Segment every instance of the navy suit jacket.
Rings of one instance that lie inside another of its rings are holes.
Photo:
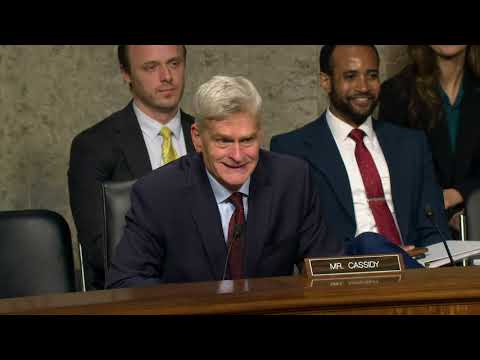
[[[425,246],[442,240],[431,221],[425,214],[425,205],[430,205],[434,212],[436,222],[446,237],[451,238],[443,206],[442,193],[435,179],[431,154],[424,134],[420,131],[402,128],[389,123],[373,120],[373,126],[382,149],[389,169],[394,209],[404,243],[419,246]],[[337,235],[347,243],[353,239],[356,232],[356,222],[350,185],[347,172],[324,113],[321,117],[302,128],[291,132],[273,137],[271,143],[271,151],[291,154],[307,160],[314,171],[321,201],[321,205],[327,223]]]
[[[170,282],[221,281],[227,257],[227,249],[218,208],[205,168],[201,154],[193,154],[181,158],[153,172],[140,180],[134,185],[131,196],[131,208],[127,214],[125,231],[114,255],[107,277],[107,287],[131,287]],[[308,164],[296,158],[261,150],[258,164],[251,177],[248,201],[248,215],[245,234],[245,278],[292,275],[294,264],[301,263],[305,257],[337,255],[343,252],[343,242],[330,237],[320,210],[320,202]]]

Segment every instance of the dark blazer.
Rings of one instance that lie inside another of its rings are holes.
[[[126,228],[112,261],[107,277],[107,287],[130,287],[161,283],[206,281],[221,280],[227,257],[227,248],[222,228],[220,215],[211,186],[208,179],[201,154],[192,154],[158,169],[135,184],[131,193],[132,206],[126,217]],[[261,150],[258,164],[251,178],[245,239],[246,243],[245,276],[249,278],[291,275],[294,264],[302,262],[304,257],[341,254],[342,243],[330,237],[320,210],[320,201],[314,186],[308,164],[298,159]]]
[[[445,118],[442,118],[438,126],[430,131],[426,132],[431,147],[437,178],[442,189],[455,188],[460,192],[465,200],[469,197],[474,190],[480,188],[480,80],[466,70],[464,77],[464,97],[461,104],[461,112],[455,152],[451,150],[448,126]],[[380,102],[379,119],[394,123],[408,128],[408,106],[413,89],[414,77],[411,67],[407,67],[401,73],[382,84]],[[424,121],[429,116],[427,111],[420,111]]]
[[[438,225],[447,237],[450,237],[446,220],[442,205],[441,191],[434,178],[431,156],[425,136],[419,131],[403,128],[387,123],[373,120],[373,126],[382,149],[389,169],[393,202],[397,220],[404,243],[419,246],[438,242],[442,240],[423,210],[427,204],[433,208]],[[328,225],[337,232],[336,236],[348,242],[352,240],[356,232],[356,224],[351,190],[347,172],[324,113],[321,117],[302,128],[289,133],[273,137],[271,143],[271,151],[291,154],[307,160],[314,171],[321,200],[321,206]]]
[[[71,209],[77,230],[78,238],[82,246],[85,269],[86,284],[88,289],[103,289],[105,276],[103,257],[104,256],[101,183],[107,181],[124,181],[137,179],[152,171],[148,153],[138,121],[134,112],[132,102],[124,108],[76,136],[72,142],[68,175],[68,180]],[[186,147],[188,153],[195,152],[191,137],[190,127],[194,120],[190,115],[181,112],[181,120]]]

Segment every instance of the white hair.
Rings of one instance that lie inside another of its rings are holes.
[[[252,82],[241,76],[234,77],[224,76],[214,76],[208,81],[200,86],[194,96],[193,105],[196,120],[200,125],[205,120],[221,120],[235,113],[247,113],[255,117],[260,125],[260,118],[262,99]]]

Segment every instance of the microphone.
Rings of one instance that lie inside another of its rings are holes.
[[[232,239],[228,247],[227,255],[225,263],[224,268],[222,279],[222,281],[225,280],[226,272],[230,254],[230,251],[233,243],[242,236],[245,229],[245,223],[241,223],[243,224],[236,224],[234,227],[233,232]]]
[[[426,215],[430,220],[440,235],[442,239],[442,241],[447,252],[451,265],[451,266],[455,266],[454,261],[447,244],[447,240],[446,238],[440,230],[436,223],[435,219],[434,218],[434,214],[433,210],[429,204],[427,204],[424,209]]]

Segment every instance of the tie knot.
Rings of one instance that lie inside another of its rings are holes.
[[[362,143],[364,138],[366,134],[363,130],[359,129],[354,129],[350,132],[349,137],[351,138],[357,143]]]
[[[161,135],[163,139],[168,139],[170,138],[172,133],[170,129],[166,126],[164,126],[160,131],[160,135]]]
[[[229,201],[235,206],[235,208],[239,209],[243,208],[243,201],[242,203],[243,195],[239,192],[235,192],[229,197]]]

